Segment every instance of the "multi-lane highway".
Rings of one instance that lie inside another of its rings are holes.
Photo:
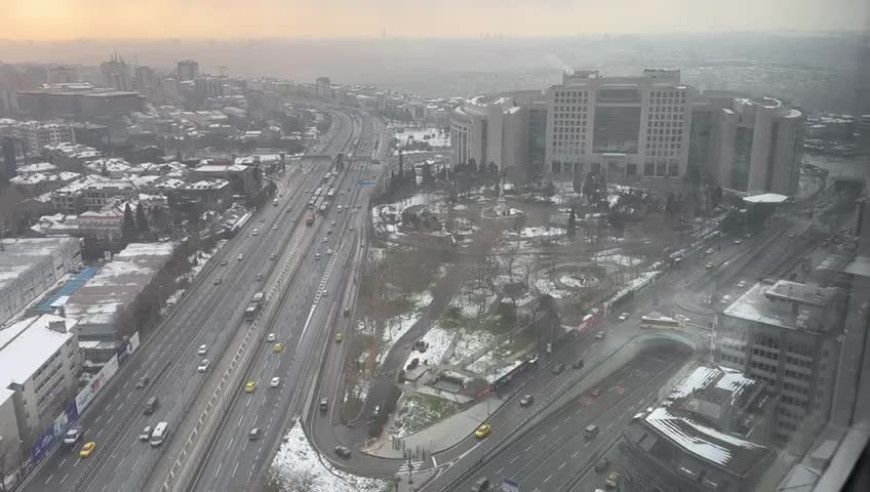
[[[55,449],[22,486],[22,490],[142,490],[172,442],[174,427],[183,420],[200,392],[211,383],[222,368],[221,356],[236,333],[248,323],[243,318],[243,310],[255,292],[262,291],[273,281],[269,276],[281,263],[312,255],[307,250],[321,229],[326,230],[320,220],[315,228],[305,228],[303,217],[308,196],[305,192],[319,183],[329,166],[327,162],[304,158],[296,165],[291,165],[279,182],[279,205],[266,207],[256,215],[237,237],[228,242],[208,264],[164,323],[147,337],[140,348],[100,394],[78,423],[84,433],[82,441],[74,447]],[[360,134],[360,117],[337,112],[333,116],[333,124],[318,152],[334,153],[348,148],[352,134]],[[152,448],[137,438],[142,429],[161,421],[171,422],[170,439],[163,447]],[[78,453],[81,442],[96,441],[96,451],[89,458],[80,458]],[[159,397],[159,404],[153,415],[143,416],[144,402],[152,396]],[[211,361],[208,372],[198,373],[197,368],[204,357]],[[144,389],[137,389],[134,382],[147,375],[151,381]],[[199,345],[206,345],[208,349],[206,356],[197,355]],[[268,384],[262,384],[259,395],[264,394]],[[310,282],[314,275],[305,275],[302,279]],[[341,238],[348,244],[352,242],[349,236]],[[317,244],[325,252],[327,244]],[[317,289],[298,290],[307,293]]]
[[[533,491],[567,490],[576,477],[581,476],[615,444],[623,427],[639,412],[655,400],[658,388],[668,380],[686,360],[688,352],[675,349],[663,349],[644,352],[583,395],[532,427],[456,489],[469,491],[476,480],[484,476],[494,483],[500,483],[504,477],[519,483],[521,490]],[[540,410],[534,406],[524,407],[513,401],[502,411],[507,414],[528,414]],[[590,424],[599,428],[599,435],[590,439],[583,431]],[[512,431],[493,425],[493,433],[502,433]],[[594,396],[594,390],[600,390],[599,396]]]

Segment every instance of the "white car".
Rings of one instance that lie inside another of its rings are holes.
[[[148,441],[152,433],[152,427],[149,425],[144,427],[138,438],[141,441]]]
[[[270,387],[275,388],[276,388],[280,386],[280,377],[275,376],[277,377],[273,377],[270,382]]]
[[[258,236],[259,234],[259,230],[255,228],[253,231],[252,235],[254,236]]]
[[[275,342],[276,340],[276,334],[274,333],[269,333],[267,337],[267,342]]]
[[[315,256],[315,260],[319,260],[321,256],[320,253],[316,253]]]
[[[626,312],[624,312],[620,314],[618,318],[620,321],[624,321],[630,318],[630,313]]]
[[[595,336],[596,339],[603,339],[605,335],[605,332],[603,331],[598,331]]]
[[[738,282],[737,287],[739,288],[743,288],[747,285],[746,281],[741,280],[741,281]]]
[[[208,349],[207,345],[204,344],[200,346],[197,353],[199,354],[197,355],[206,355]]]
[[[333,254],[333,250],[331,249],[327,249],[327,255],[331,256]]]
[[[202,373],[206,372],[208,369],[210,365],[210,361],[207,359],[203,359],[200,364],[197,368],[197,372]]]
[[[328,290],[324,289],[322,292],[322,296],[325,297],[329,296],[328,295]]]
[[[241,253],[237,255],[237,259],[238,261],[242,261],[244,257]]]

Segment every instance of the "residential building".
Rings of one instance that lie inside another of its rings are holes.
[[[190,180],[195,181],[222,179],[230,183],[233,194],[251,196],[259,192],[260,187],[259,178],[259,169],[255,166],[251,166],[232,164],[211,163],[199,166],[191,171]]]
[[[75,123],[71,125],[73,132],[73,142],[83,144],[92,147],[105,148],[110,142],[108,126],[85,122],[87,123]]]
[[[68,214],[78,214],[88,210],[98,210],[105,206],[110,200],[116,197],[131,198],[137,193],[135,186],[129,179],[121,178],[111,178],[96,174],[91,174],[84,177],[52,192],[51,197],[52,203],[56,212]]]
[[[841,349],[846,298],[840,289],[780,280],[773,284],[758,283],[719,314],[714,335],[714,356],[717,363],[743,371],[752,377],[765,382],[777,399],[775,439],[779,444],[789,443],[802,450],[818,429],[830,416],[836,371]]]
[[[144,66],[138,66],[135,70],[134,89],[141,95],[147,97],[155,97],[158,85],[158,81],[156,73],[152,67]]]
[[[48,84],[63,84],[79,82],[79,78],[75,67],[67,66],[56,66],[49,69],[48,74]]]
[[[319,99],[329,100],[333,99],[333,93],[330,79],[327,77],[317,77],[315,84],[315,97]]]
[[[0,120],[0,138],[9,137],[22,143],[26,153],[37,155],[41,153],[43,148],[48,145],[57,145],[63,142],[70,142],[75,143],[75,137],[71,125],[60,123],[45,123],[33,121]]]
[[[22,457],[29,455],[28,449],[50,428],[55,419],[75,397],[82,366],[75,328],[75,320],[52,315],[42,315],[21,320],[0,331],[0,429],[4,440],[0,446],[0,465],[15,469],[21,464]]]
[[[65,275],[81,265],[81,247],[78,238],[62,237],[60,238],[34,238],[2,239],[2,249],[0,249],[0,271],[4,272],[0,279],[0,325],[13,317],[49,289]]]
[[[533,134],[530,117],[530,108],[535,107],[535,133],[540,138],[540,119],[543,100],[540,91],[518,91],[498,95],[474,97],[455,109],[450,116],[450,131],[452,151],[451,160],[453,165],[473,162],[479,166],[493,164],[501,171],[513,168],[524,168],[529,160],[530,142]]]
[[[199,65],[196,61],[190,60],[182,60],[177,63],[177,74],[179,82],[188,81],[192,81],[199,77]]]
[[[624,178],[629,181],[650,177],[673,178],[683,176],[687,166],[692,93],[689,87],[680,83],[680,72],[676,70],[647,69],[639,77],[603,77],[595,70],[578,71],[563,74],[563,83],[547,90],[548,110],[546,160],[547,171],[553,175],[562,175],[571,179],[576,175],[584,176],[590,172],[606,174],[609,181]]]
[[[130,76],[130,71],[128,66],[124,60],[117,53],[113,53],[110,60],[102,63],[100,66],[103,87],[110,88],[120,91],[129,91],[133,90],[133,85]]]
[[[697,97],[692,108],[691,149],[689,163],[705,173],[716,183],[726,189],[749,194],[770,192],[793,196],[797,191],[800,163],[803,153],[805,133],[805,116],[800,110],[790,107],[778,99],[768,97],[753,99],[738,96],[732,93],[707,91]]]
[[[683,492],[739,492],[753,489],[775,458],[773,450],[762,443],[771,411],[772,399],[768,398],[764,383],[731,369],[700,366],[679,383],[661,406],[639,414],[623,429],[620,447],[627,459],[621,489],[630,492],[678,491]]]

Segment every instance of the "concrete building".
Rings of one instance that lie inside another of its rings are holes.
[[[319,99],[328,100],[333,99],[333,93],[330,79],[327,77],[317,77],[315,84],[315,97]]]
[[[0,139],[7,137],[19,141],[23,146],[26,153],[34,155],[40,154],[45,146],[49,145],[54,146],[64,142],[76,143],[75,136],[71,125],[60,123],[44,123],[36,121],[20,121],[4,119],[0,121]]]
[[[452,151],[450,164],[467,164],[473,161],[477,166],[494,164],[500,171],[515,168],[524,168],[528,163],[532,147],[531,143],[533,133],[539,141],[541,109],[544,100],[540,91],[518,91],[492,96],[478,96],[467,101],[454,110],[449,118]],[[535,112],[534,128],[529,114],[533,107]]]
[[[133,90],[133,84],[130,75],[130,69],[126,63],[117,53],[113,53],[111,60],[101,63],[100,68],[103,87],[110,88],[120,91],[129,91]]]
[[[142,109],[143,97],[134,92],[99,89],[94,88],[89,84],[63,84],[55,86],[50,86],[42,89],[19,91],[16,96],[21,111],[31,117],[38,119],[66,118],[73,119],[103,118],[124,115]]]
[[[0,325],[14,316],[56,283],[61,277],[77,268],[81,265],[81,247],[78,239],[69,237],[59,238],[35,238],[3,239],[0,251],[0,302]]]
[[[839,289],[779,280],[774,284],[758,283],[719,314],[714,339],[714,357],[719,364],[740,370],[766,383],[778,399],[774,439],[780,444],[792,443],[800,450],[830,415],[836,371],[841,349],[846,298]]]
[[[643,75],[634,77],[603,77],[595,70],[564,73],[563,83],[547,90],[548,110],[546,160],[547,172],[573,179],[574,175],[584,176],[590,172],[607,174],[608,181],[623,177],[630,181],[644,177],[676,178],[682,176],[687,169],[692,93],[689,87],[681,84],[679,70],[644,70]]]
[[[67,214],[79,214],[88,210],[98,210],[102,208],[111,200],[117,197],[131,198],[137,194],[136,188],[130,180],[122,178],[112,178],[94,174],[90,174],[82,178],[52,192],[51,196],[52,204],[56,212]]]
[[[0,331],[0,432],[4,438],[0,445],[0,462],[5,468],[14,470],[20,465],[23,457],[29,457],[28,450],[76,395],[82,364],[74,328],[76,324],[74,320],[51,315],[43,315],[22,320]]]
[[[627,459],[622,490],[633,492],[677,491],[682,492],[739,492],[753,489],[775,457],[773,450],[759,443],[758,434],[764,434],[771,401],[767,396],[764,383],[731,369],[701,366],[697,368],[679,383],[662,406],[637,415],[623,431],[620,447]]]
[[[198,181],[220,179],[228,181],[230,183],[233,194],[250,196],[256,194],[259,190],[259,169],[255,166],[251,166],[232,164],[220,164],[214,163],[199,166],[191,171],[190,178],[193,181]]]
[[[733,93],[708,91],[696,98],[692,108],[692,122],[689,164],[704,172],[723,188],[743,193],[757,193],[770,192],[793,196],[797,191],[800,162],[803,154],[805,125],[805,116],[800,110],[793,108],[774,98],[751,99],[737,96]]]
[[[155,97],[158,85],[158,78],[153,68],[146,66],[139,66],[135,68],[134,89],[141,95],[147,97]]]
[[[79,78],[75,67],[67,66],[56,66],[48,69],[48,84],[62,84],[79,82]]]
[[[186,81],[192,81],[199,77],[199,65],[196,61],[190,60],[182,60],[177,63],[177,74],[179,82]]]
[[[122,336],[130,333],[131,326],[125,325],[125,314],[128,309],[134,309],[139,296],[148,291],[166,264],[172,257],[177,244],[168,243],[132,243],[116,255],[111,262],[105,264],[95,276],[90,279],[70,297],[64,307],[65,316],[78,320],[78,336],[84,347],[86,359],[96,362],[108,360],[115,352],[115,348],[122,342]]]

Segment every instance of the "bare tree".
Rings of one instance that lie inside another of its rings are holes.
[[[507,247],[504,255],[504,259],[510,281],[510,282],[514,282],[514,273],[513,268],[517,259],[518,252],[519,246],[518,242],[512,241]]]

